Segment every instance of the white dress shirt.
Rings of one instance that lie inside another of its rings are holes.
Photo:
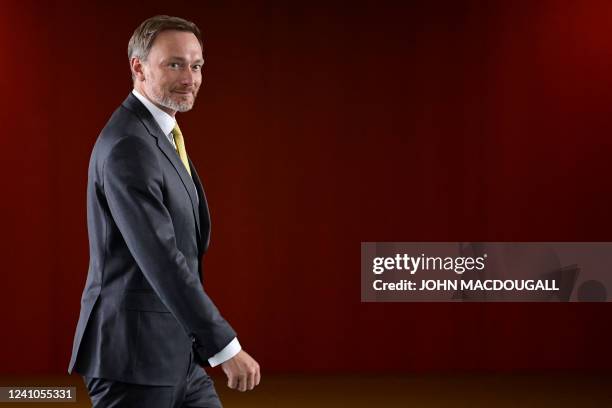
[[[156,122],[176,151],[176,147],[172,131],[176,123],[176,119],[172,116],[160,109],[147,98],[134,89],[132,91],[134,96],[140,100],[152,115]],[[208,359],[210,366],[214,367],[228,360],[236,355],[241,350],[241,346],[237,338],[234,338],[226,347],[216,354]],[[199,198],[196,190],[195,196]]]

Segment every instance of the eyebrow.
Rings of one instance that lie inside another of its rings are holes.
[[[177,60],[183,62],[185,62],[185,58],[181,57],[173,56],[170,57],[166,59],[169,60]],[[199,58],[194,61],[195,64],[204,64],[204,59]]]

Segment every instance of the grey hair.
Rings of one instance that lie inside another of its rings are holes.
[[[158,34],[165,30],[173,30],[190,32],[195,35],[203,50],[203,43],[201,33],[196,24],[190,21],[177,17],[165,15],[157,15],[146,20],[140,24],[131,37],[128,44],[128,58],[131,67],[131,61],[134,57],[138,58],[142,61],[146,61],[154,41]],[[136,79],[132,71],[132,80]]]

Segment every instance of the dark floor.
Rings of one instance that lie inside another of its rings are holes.
[[[310,407],[416,407],[439,408],[519,407],[524,408],[561,407],[612,407],[612,373],[608,375],[530,374],[502,375],[345,375],[264,375],[262,382],[255,391],[244,393],[228,390],[222,377],[215,377],[217,389],[226,408],[243,407],[257,408],[262,407],[288,407],[293,408]],[[0,403],[1,406],[31,407],[91,407],[80,376],[0,376],[0,386],[77,386],[77,403]]]

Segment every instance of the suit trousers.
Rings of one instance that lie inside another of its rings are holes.
[[[178,384],[174,386],[157,386],[134,384],[101,378],[83,376],[89,394],[93,408],[219,408],[223,408],[212,380],[201,366],[196,363],[191,352],[189,368],[185,378]]]

